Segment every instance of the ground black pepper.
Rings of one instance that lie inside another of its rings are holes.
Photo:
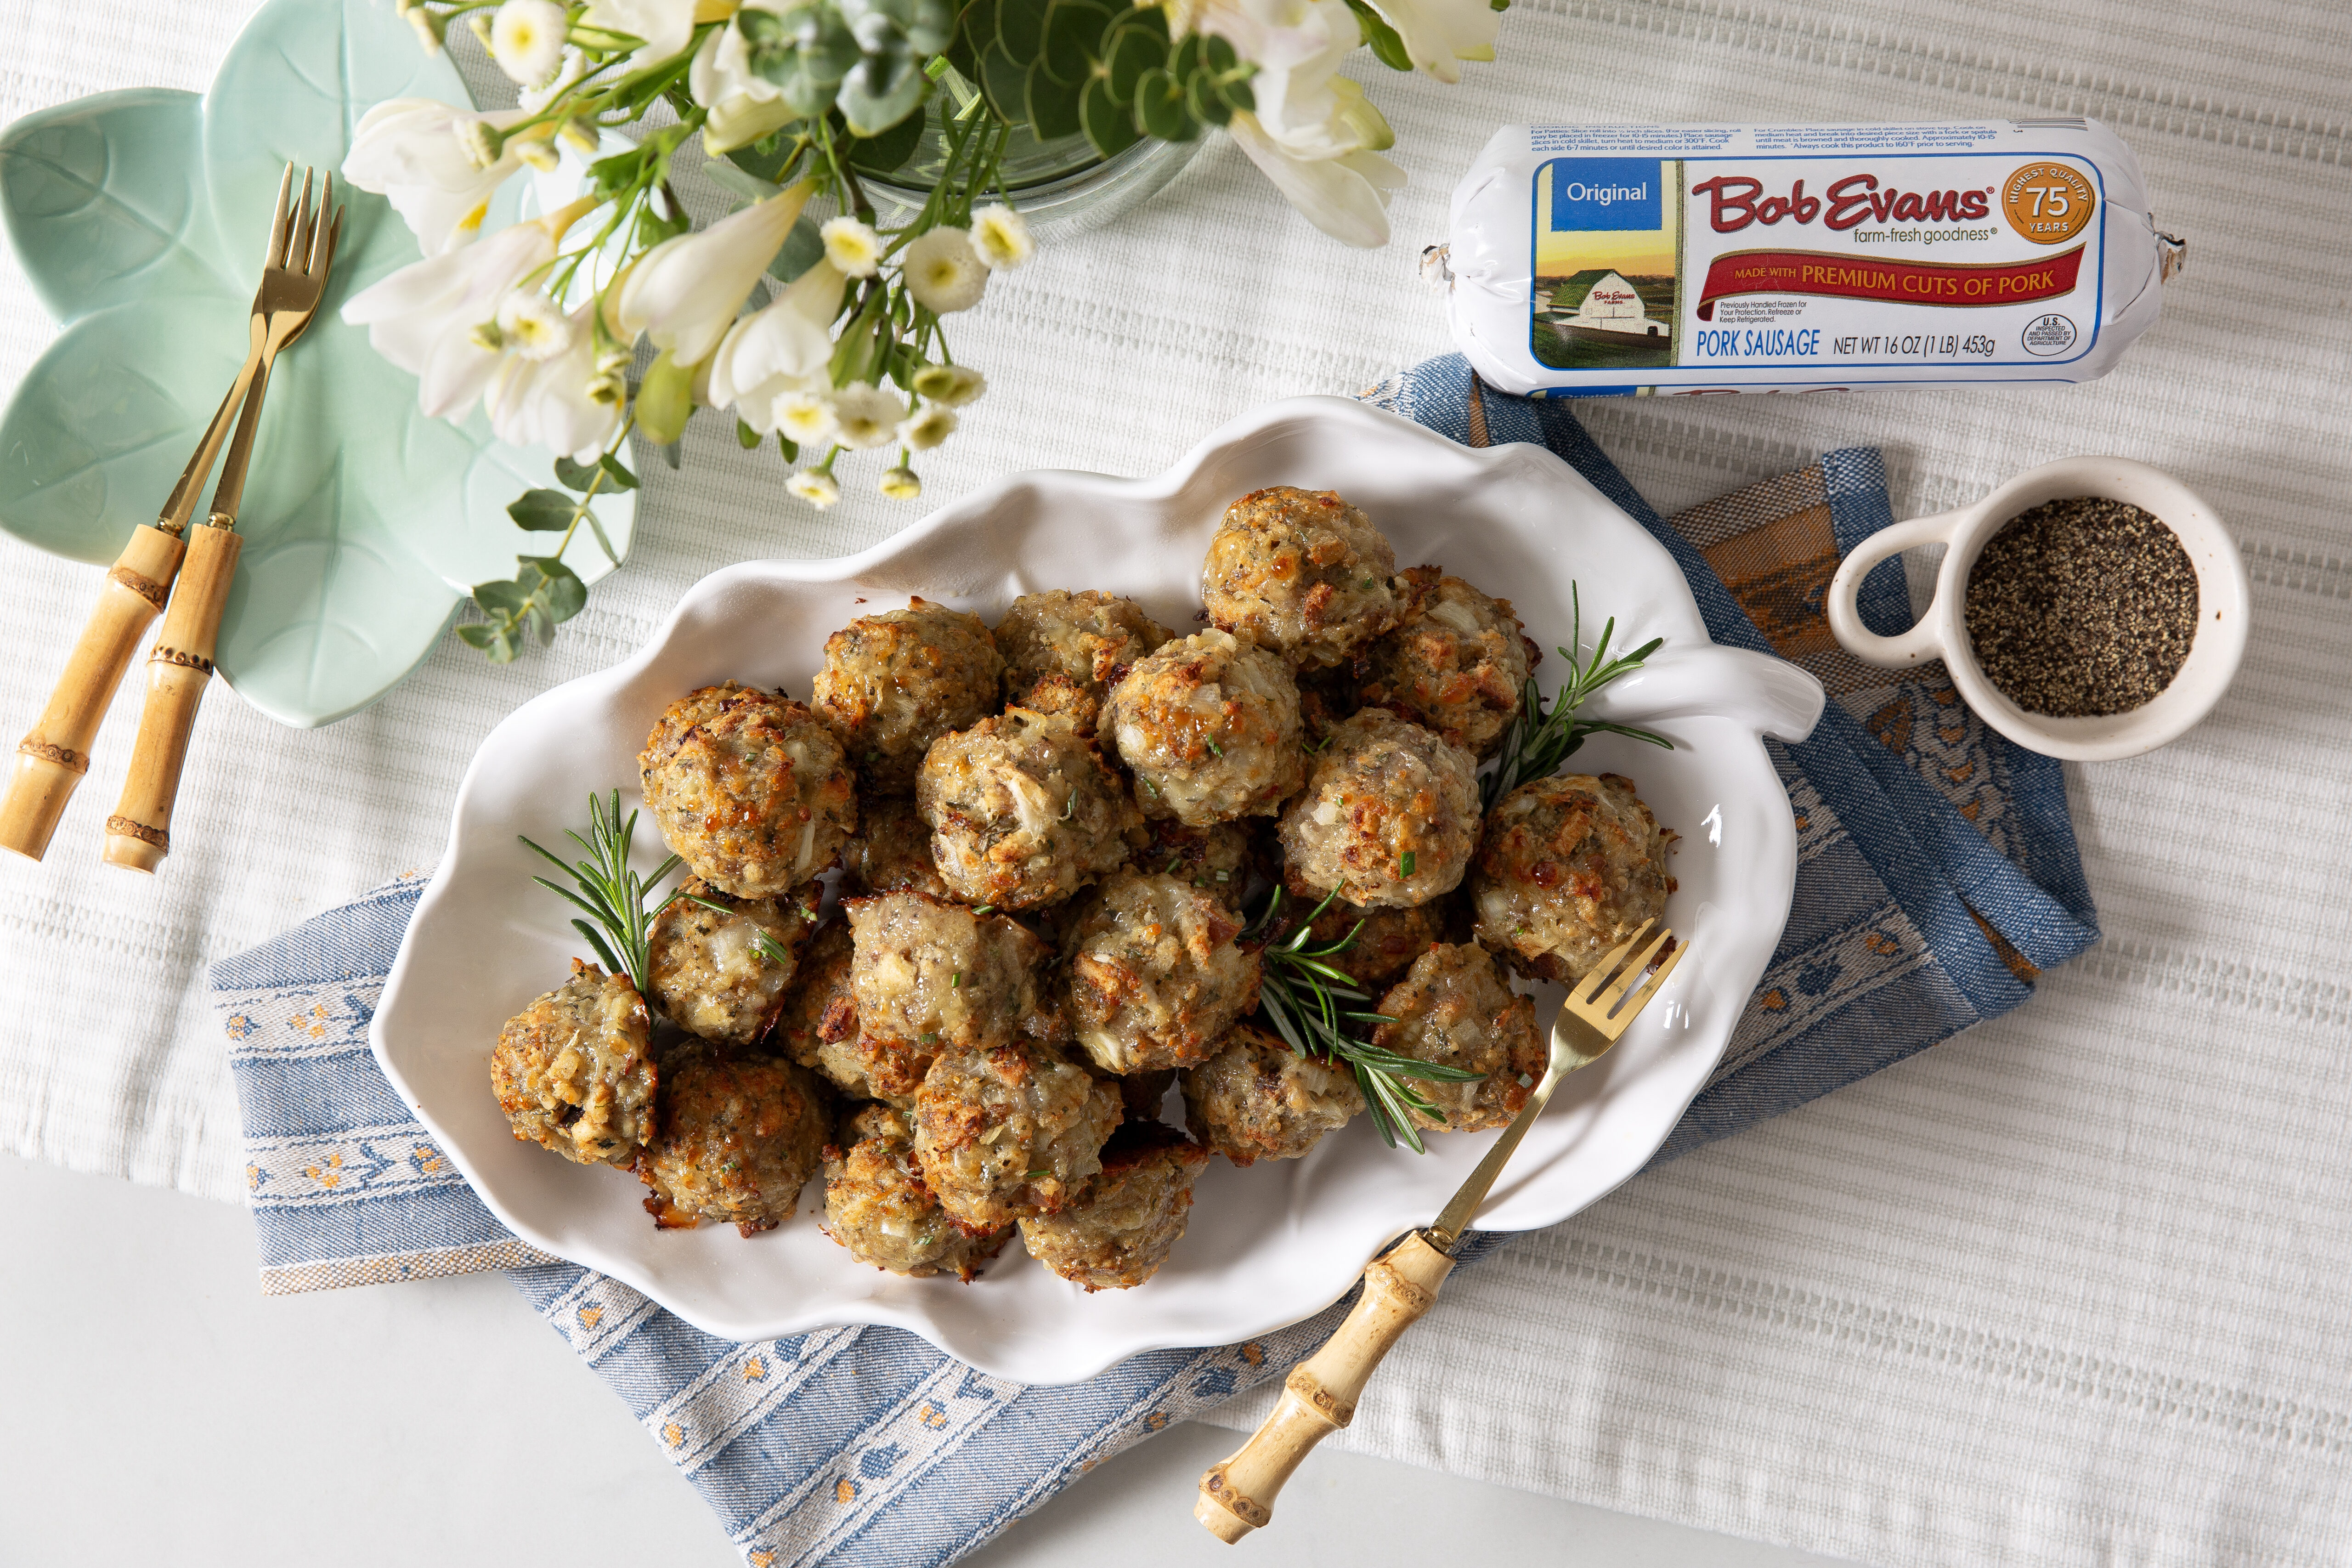
[[[1965,604],[1966,626],[1979,666],[1991,683],[2025,710],[2054,718],[2112,715],[2141,707],[2168,686],[2187,656],[2197,627],[2199,599],[2195,569],[2179,538],[2154,515],[2126,503],[2098,496],[2055,500],[2015,517],[1986,545],[1969,575]]]

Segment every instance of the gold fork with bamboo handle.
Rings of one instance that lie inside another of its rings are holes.
[[[332,194],[331,174],[320,183],[320,201],[312,205],[313,171],[306,171],[299,201],[289,211],[283,182],[273,232],[273,253],[255,301],[255,333],[262,347],[223,467],[210,514],[193,532],[181,578],[148,663],[148,689],[123,793],[107,826],[104,857],[108,863],[152,873],[169,849],[169,825],[198,706],[211,675],[219,624],[243,542],[235,526],[274,359],[307,330],[323,296],[340,237],[343,211],[326,212]]]
[[[184,552],[184,532],[260,363],[267,339],[262,297],[257,290],[247,358],[153,524],[141,524],[117,559],[41,718],[19,743],[7,792],[0,800],[0,847],[37,860],[43,856],[69,798],[86,773],[94,737],[143,633],[163,608]],[[283,254],[287,205],[293,170],[290,164],[282,176],[264,271]]]
[[[1276,1409],[1242,1448],[1203,1475],[1194,1513],[1202,1524],[1228,1544],[1269,1523],[1275,1496],[1318,1441],[1349,1424],[1370,1374],[1408,1326],[1428,1310],[1454,1265],[1452,1253],[1492,1185],[1562,1079],[1606,1054],[1658,991],[1687,949],[1664,927],[1635,952],[1654,922],[1645,921],[1626,942],[1610,953],[1571,991],[1554,1022],[1547,1069],[1516,1117],[1430,1227],[1412,1233],[1365,1268],[1360,1300],[1326,1345],[1290,1373]]]

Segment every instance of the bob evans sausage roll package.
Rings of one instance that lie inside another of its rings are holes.
[[[2178,268],[2185,247],[2156,231],[2137,160],[2104,125],[2075,119],[1896,126],[1542,126],[1505,128],[1492,139],[1454,195],[1449,241],[1436,259],[1450,277],[1450,319],[1456,342],[1488,384],[1535,395],[1820,390],[1969,382],[2076,382],[2101,376],[2159,313],[2159,285]]]

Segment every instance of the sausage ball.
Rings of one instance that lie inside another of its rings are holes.
[[[1118,1089],[1038,1043],[1022,1041],[986,1049],[948,1049],[934,1061],[915,1100],[913,1158],[945,1214],[970,1231],[991,1232],[1026,1215],[1055,1212],[1071,1201],[1100,1167],[1098,1152],[1122,1119]]]
[[[1190,827],[1171,818],[1157,818],[1147,823],[1148,842],[1133,857],[1136,868],[1171,875],[1213,894],[1230,907],[1238,909],[1245,894],[1255,856],[1249,830],[1235,823],[1223,823],[1205,827]]]
[[[504,1026],[490,1060],[493,1089],[517,1139],[536,1142],[581,1163],[630,1166],[652,1129],[658,1075],[651,1052],[651,1022],[643,1001],[625,974],[607,975],[596,965],[574,959],[572,976],[563,985],[541,995]]]
[[[848,1124],[849,1149],[829,1148],[825,1155],[825,1231],[858,1260],[898,1275],[924,1278],[950,1273],[968,1284],[982,1266],[995,1256],[1012,1234],[1009,1226],[973,1236],[948,1217],[924,1182],[913,1159],[914,1127],[903,1113],[878,1104],[860,1110]]]
[[[1308,945],[1320,948],[1348,939],[1350,944],[1327,960],[1363,986],[1376,987],[1392,981],[1433,944],[1445,938],[1447,921],[1454,900],[1441,899],[1412,907],[1365,907],[1335,896],[1328,905],[1321,904],[1325,895],[1301,883],[1286,885],[1286,911],[1304,918],[1321,905],[1323,910],[1310,921]]]
[[[1288,667],[1273,654],[1221,631],[1207,631],[1164,646],[1135,666],[1110,691],[1100,726],[1137,779],[1139,799],[1148,817],[1173,817],[1188,826],[1205,826],[1253,815],[1272,815],[1297,786],[1303,774],[1297,690]]]
[[[877,1100],[909,1107],[921,1074],[908,1078],[900,1053],[890,1053],[879,1066],[882,1078],[896,1088],[886,1089],[873,1080],[874,1063],[866,1056],[860,1032],[852,974],[855,955],[851,928],[845,920],[824,925],[802,953],[793,986],[787,991],[769,1042],[772,1049],[816,1072],[852,1100]]]
[[[1087,1290],[1131,1288],[1146,1281],[1160,1268],[1185,1230],[1195,1178],[1206,1163],[1209,1152],[1173,1129],[1155,1121],[1130,1121],[1122,1126],[1101,1152],[1101,1172],[1081,1198],[1052,1215],[1023,1217],[1019,1223],[1025,1246],[1033,1257],[1061,1278],[1084,1286]]]
[[[1339,1128],[1367,1108],[1352,1069],[1294,1052],[1279,1037],[1245,1024],[1229,1033],[1217,1055],[1181,1074],[1188,1127],[1209,1150],[1223,1154],[1234,1165],[1245,1167],[1259,1160],[1297,1159],[1309,1152],[1326,1132]]]
[[[819,895],[817,883],[807,884],[787,900],[737,900],[695,879],[658,915],[648,931],[648,1000],[671,1022],[703,1038],[745,1046],[758,1040],[777,1011],[796,971],[798,955],[814,924]],[[781,963],[763,952],[757,939],[763,935],[786,956]],[[723,913],[709,905],[718,904],[733,912]]]
[[[1128,864],[1131,837],[1140,837],[1142,816],[1129,796],[1122,778],[1068,721],[1014,708],[934,742],[917,777],[916,805],[922,820],[932,829],[931,852],[940,876],[963,901],[1019,910],[1060,902],[1099,878]]]
[[[845,866],[856,889],[869,894],[912,889],[947,900],[953,896],[933,860],[930,828],[923,822],[911,799],[891,796],[860,796],[858,831],[845,850]]]
[[[1623,776],[1561,775],[1524,784],[1496,803],[1470,880],[1477,941],[1500,954],[1522,975],[1566,984],[1580,980],[1607,953],[1628,939],[1643,921],[1661,918],[1675,880],[1664,869],[1671,839]]]
[[[1102,1070],[1117,1076],[1202,1061],[1235,1022],[1257,1005],[1261,973],[1260,955],[1234,944],[1243,924],[1235,911],[1213,894],[1173,876],[1128,871],[1113,877],[1086,897],[1064,937],[1065,974],[1064,1012],[1076,1039]]]
[[[1338,891],[1343,899],[1369,907],[1409,907],[1427,902],[1458,887],[1478,839],[1480,805],[1475,758],[1431,731],[1372,708],[1336,726],[1325,749],[1316,756],[1304,791],[1286,806],[1279,822],[1286,880],[1296,886]]]
[[[666,840],[695,874],[712,886],[739,898],[765,898],[791,892],[833,864],[856,822],[853,780],[839,742],[804,704],[730,681],[698,689],[667,707],[638,758],[644,795]]]
[[[868,1081],[886,1096],[912,1092],[941,1051],[1006,1047],[1036,1026],[1039,1005],[1034,971],[1047,952],[1041,941],[1004,915],[986,914],[911,891],[856,898],[846,904],[855,947],[852,981],[856,1004],[859,1057]]]
[[[1523,690],[1538,655],[1507,601],[1491,598],[1462,579],[1444,575],[1422,599],[1414,615],[1372,644],[1364,658],[1358,695],[1366,706],[1384,707],[1431,729],[1482,761],[1494,755],[1521,706]]]
[[[1223,631],[1250,634],[1262,646],[1278,650],[1301,668],[1329,668],[1398,624],[1411,606],[1411,584],[1397,581],[1395,550],[1362,512],[1333,492],[1275,487],[1252,492],[1233,503],[1210,543],[1203,567],[1203,597],[1211,620]]]
[[[767,1058],[731,1058],[697,1043],[672,1053],[662,1075],[656,1134],[646,1142],[635,1164],[635,1173],[651,1191],[644,1205],[662,1228],[692,1228],[704,1219],[732,1223],[745,1237],[774,1227],[794,1213],[799,1192],[819,1167],[830,1124],[823,1091],[814,1076],[793,1063]]]
[[[1008,704],[1066,715],[1084,734],[1095,731],[1102,700],[1127,668],[1172,638],[1173,633],[1157,624],[1135,601],[1101,592],[1052,590],[1017,597],[994,630],[995,644],[1005,661],[1004,689]]]
[[[1535,1081],[1547,1069],[1549,1052],[1536,1027],[1532,998],[1513,994],[1495,956],[1475,944],[1434,946],[1415,962],[1405,979],[1387,993],[1377,1010],[1397,1021],[1377,1026],[1372,1042],[1384,1049],[1432,1064],[1486,1075],[1478,1081],[1410,1080],[1410,1087],[1439,1110],[1439,1116],[1411,1112],[1416,1125],[1433,1130],[1474,1131],[1505,1126],[1524,1104]]]
[[[814,687],[814,707],[840,740],[865,786],[874,793],[901,795],[911,793],[917,771],[930,743],[943,733],[966,727],[998,709],[1003,665],[985,624],[974,616],[913,597],[907,608],[858,618],[829,637]]]

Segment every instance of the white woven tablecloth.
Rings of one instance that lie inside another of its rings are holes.
[[[1885,446],[1898,512],[1943,509],[2055,455],[2119,451],[2179,472],[2238,529],[2253,578],[2254,634],[2236,690],[2211,721],[2166,752],[2074,775],[2075,821],[2107,938],[2016,1014],[1788,1117],[1696,1154],[1467,1273],[1392,1360],[1347,1440],[1359,1448],[1608,1505],[1883,1563],[2340,1563],[2352,1553],[2352,1336],[2341,1327],[2352,1247],[2346,1095],[2352,1083],[2352,847],[2343,828],[2352,790],[2352,458],[2340,402],[2352,363],[2351,25],[2338,4],[2168,10],[2132,0],[1751,5],[1654,0],[1521,0],[1505,22],[1503,60],[1453,89],[1377,73],[1410,174],[1388,252],[1344,252],[1287,213],[1230,146],[1217,145],[1144,214],[1057,249],[995,291],[957,342],[996,389],[925,472],[939,500],[1016,467],[1151,473],[1225,417],[1275,395],[1355,388],[1449,345],[1412,264],[1472,152],[1507,120],[1896,120],[2084,112],[2108,121],[2138,152],[2164,225],[2193,243],[2161,322],[2106,380],[2084,388],[1590,405],[1594,434],[1667,511],[1844,443]],[[744,456],[716,420],[691,437],[685,472],[651,474],[635,559],[547,652],[499,670],[452,644],[379,707],[323,732],[283,731],[216,695],[197,734],[172,860],[152,882],[96,864],[139,700],[129,688],[47,865],[0,865],[0,1148],[232,1200],[239,1195],[235,1103],[198,978],[204,965],[438,853],[454,785],[480,736],[526,696],[628,654],[698,575],[746,556],[831,554],[870,544],[917,513],[861,493],[822,518],[781,497],[774,459]],[[203,88],[247,6],[123,0],[0,0],[11,57],[0,78],[0,116],[139,82]],[[0,542],[0,723],[27,722],[100,574]],[[14,381],[52,332],[20,278],[0,262],[0,374]]]

